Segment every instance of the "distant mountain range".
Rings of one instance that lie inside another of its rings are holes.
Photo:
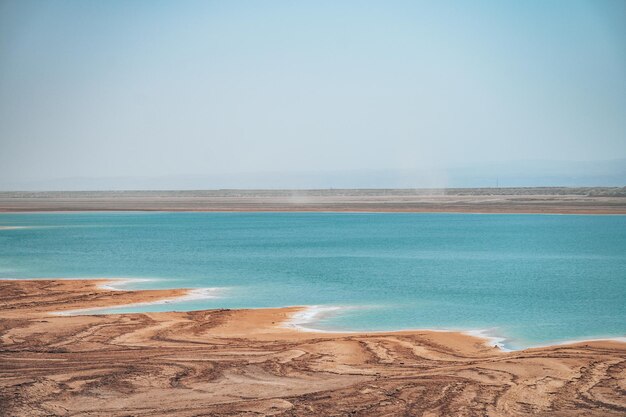
[[[82,177],[15,181],[0,179],[0,191],[99,190],[190,190],[230,188],[235,189],[309,189],[332,188],[432,188],[521,187],[563,186],[572,187],[615,186],[619,187],[626,186],[626,158],[601,161],[557,161],[539,160],[484,164],[446,169],[384,170],[327,171],[323,172],[265,172],[205,175],[187,175],[156,177],[114,177],[96,178]]]

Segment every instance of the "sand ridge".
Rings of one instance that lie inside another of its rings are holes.
[[[301,309],[297,307],[272,309],[66,316],[52,315],[48,312],[152,301],[187,294],[186,290],[110,291],[98,280],[1,280],[0,291],[0,414],[8,416],[265,416],[506,416],[515,415],[584,416],[626,416],[626,344],[617,342],[590,342],[506,352],[485,345],[483,339],[452,332],[409,331],[382,333],[329,333],[303,332],[281,325]]]

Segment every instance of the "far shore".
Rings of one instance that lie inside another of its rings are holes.
[[[474,213],[617,214],[626,214],[626,187],[581,187],[577,188],[557,187],[531,187],[525,188],[413,189],[332,189],[310,190],[210,190],[188,191],[106,191],[0,192],[0,212],[124,211],[178,211],[201,212],[357,212]]]
[[[332,415],[425,415],[442,416],[460,414],[498,416],[565,415],[622,416],[626,411],[625,387],[626,375],[626,344],[614,341],[591,341],[508,352],[489,346],[479,337],[454,332],[418,331],[340,333],[306,332],[284,325],[303,309],[298,307],[268,309],[61,316],[49,313],[156,302],[190,295],[187,289],[129,291],[109,286],[111,280],[53,280],[0,280],[0,357],[4,366],[0,378],[0,408],[10,415],[47,415],[86,414],[99,416],[150,415],[164,411],[173,416],[210,415],[286,415],[309,416]]]

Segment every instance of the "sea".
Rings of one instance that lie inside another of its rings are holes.
[[[311,331],[376,331],[423,329],[463,331],[490,337],[490,341],[510,350],[590,339],[622,338],[626,335],[626,215],[481,214],[409,213],[276,213],[76,212],[0,214],[0,279],[87,278],[117,278],[111,289],[194,288],[190,297],[158,303],[126,306],[94,312],[190,311],[202,309],[307,306],[289,325]]]

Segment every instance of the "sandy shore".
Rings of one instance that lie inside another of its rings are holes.
[[[192,312],[70,316],[52,316],[51,312],[155,301],[187,294],[186,290],[113,291],[102,287],[103,280],[1,280],[0,293],[0,414],[10,416],[88,415],[93,416],[251,416],[272,415],[295,416],[531,416],[626,416],[626,344],[615,342],[591,342],[507,352],[486,345],[482,339],[457,333],[418,331],[346,334],[301,332],[283,325],[299,308],[244,310],[217,310]]]

